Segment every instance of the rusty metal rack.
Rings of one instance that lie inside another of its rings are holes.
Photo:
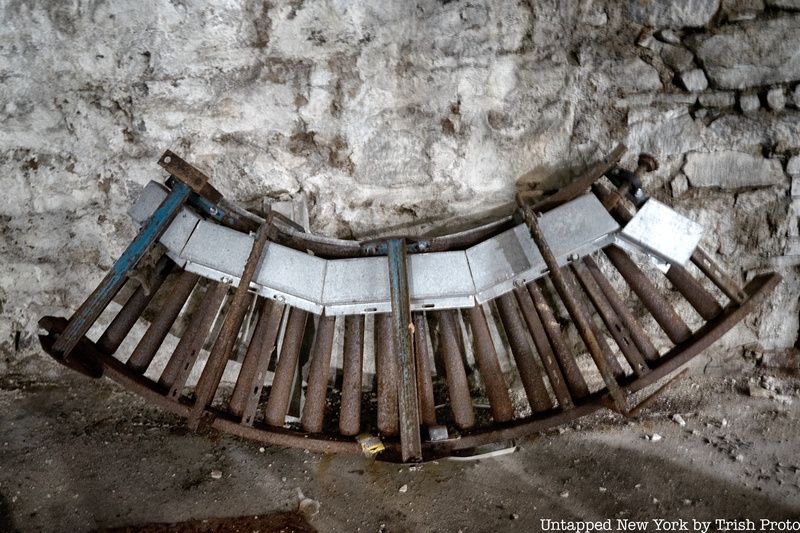
[[[757,306],[781,280],[776,273],[757,276],[742,288],[698,247],[703,228],[643,193],[639,178],[657,163],[643,155],[634,173],[617,166],[625,148],[620,146],[578,179],[551,196],[530,190],[519,194],[517,214],[465,231],[431,239],[398,237],[366,242],[332,239],[306,233],[274,210],[262,218],[229,204],[202,173],[169,151],[158,161],[170,175],[165,186],[151,181],[129,213],[142,229],[97,288],[71,318],[42,317],[40,343],[54,359],[92,378],[105,376],[186,420],[193,431],[208,428],[271,444],[327,452],[370,453],[387,460],[412,461],[479,452],[607,408],[626,413],[636,409],[634,394],[662,380],[716,341]],[[673,303],[684,298],[693,317],[681,316]],[[232,386],[220,386],[227,371]]]

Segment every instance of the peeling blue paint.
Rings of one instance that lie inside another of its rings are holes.
[[[175,180],[172,190],[144,225],[137,236],[115,263],[110,271],[100,284],[73,316],[53,346],[53,350],[62,353],[65,359],[78,342],[82,338],[127,280],[127,273],[132,270],[155,242],[162,235],[191,193],[191,189],[182,182]]]

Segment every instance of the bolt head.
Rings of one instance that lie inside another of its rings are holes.
[[[652,172],[658,169],[659,167],[658,163],[654,156],[644,153],[640,153],[638,160],[638,165],[643,168],[648,172]]]

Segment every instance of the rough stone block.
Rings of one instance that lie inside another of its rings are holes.
[[[730,21],[736,21],[749,20],[753,19],[763,11],[765,6],[763,0],[722,0],[722,12],[726,19]]]
[[[800,176],[800,156],[793,156],[788,161],[786,170],[789,175],[794,176]]]
[[[800,10],[800,0],[767,0],[767,4],[772,7],[783,9],[794,10]]]
[[[770,108],[776,111],[780,111],[784,109],[786,105],[786,97],[784,91],[782,87],[773,87],[768,91],[767,96],[767,102]]]
[[[688,40],[702,63],[709,78],[718,88],[733,89],[741,89],[791,81],[800,79],[800,55],[798,55],[798,42],[800,42],[800,16],[795,15],[766,20],[760,19],[727,26],[717,33],[712,34],[708,33],[697,34]]]
[[[735,94],[732,92],[726,92],[718,91],[716,92],[712,92],[699,95],[699,104],[705,107],[718,108],[723,108],[735,106]]]
[[[760,108],[760,104],[759,97],[754,94],[742,94],[739,99],[740,109],[745,113],[751,113],[756,112]]]
[[[674,197],[678,197],[683,194],[687,191],[689,187],[688,180],[686,175],[682,173],[678,173],[672,180],[670,184],[672,195]]]
[[[683,169],[692,187],[716,187],[726,189],[736,189],[746,187],[760,187],[778,185],[785,183],[785,176],[779,160],[756,157],[745,153],[730,151],[707,153],[695,152],[687,155]]]
[[[638,23],[655,27],[701,27],[708,23],[719,7],[721,0],[651,0],[647,1],[637,0],[629,0],[629,15],[632,20]]]
[[[660,55],[665,64],[677,72],[683,72],[690,69],[694,66],[694,56],[691,51],[683,47],[665,43],[660,43]]]
[[[704,91],[708,86],[708,82],[702,69],[694,69],[683,73],[680,77],[682,83],[687,91],[694,92]]]

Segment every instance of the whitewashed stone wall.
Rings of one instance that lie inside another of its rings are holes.
[[[791,178],[798,196],[800,137],[800,5],[794,0],[679,0],[488,2],[251,1],[3,1],[0,9],[0,367],[33,368],[41,357],[35,335],[37,318],[45,313],[68,314],[99,280],[135,232],[124,211],[147,181],[163,177],[154,160],[169,147],[210,172],[218,188],[236,202],[257,208],[265,198],[309,197],[313,230],[343,237],[359,237],[383,226],[471,216],[510,201],[518,182],[561,183],[622,140],[630,148],[629,165],[640,150],[655,154],[662,166],[647,181],[649,191],[709,226],[706,246],[742,280],[774,267],[787,276],[772,302],[726,339],[727,345],[763,349],[792,346],[798,332],[798,222],[791,205]]]

